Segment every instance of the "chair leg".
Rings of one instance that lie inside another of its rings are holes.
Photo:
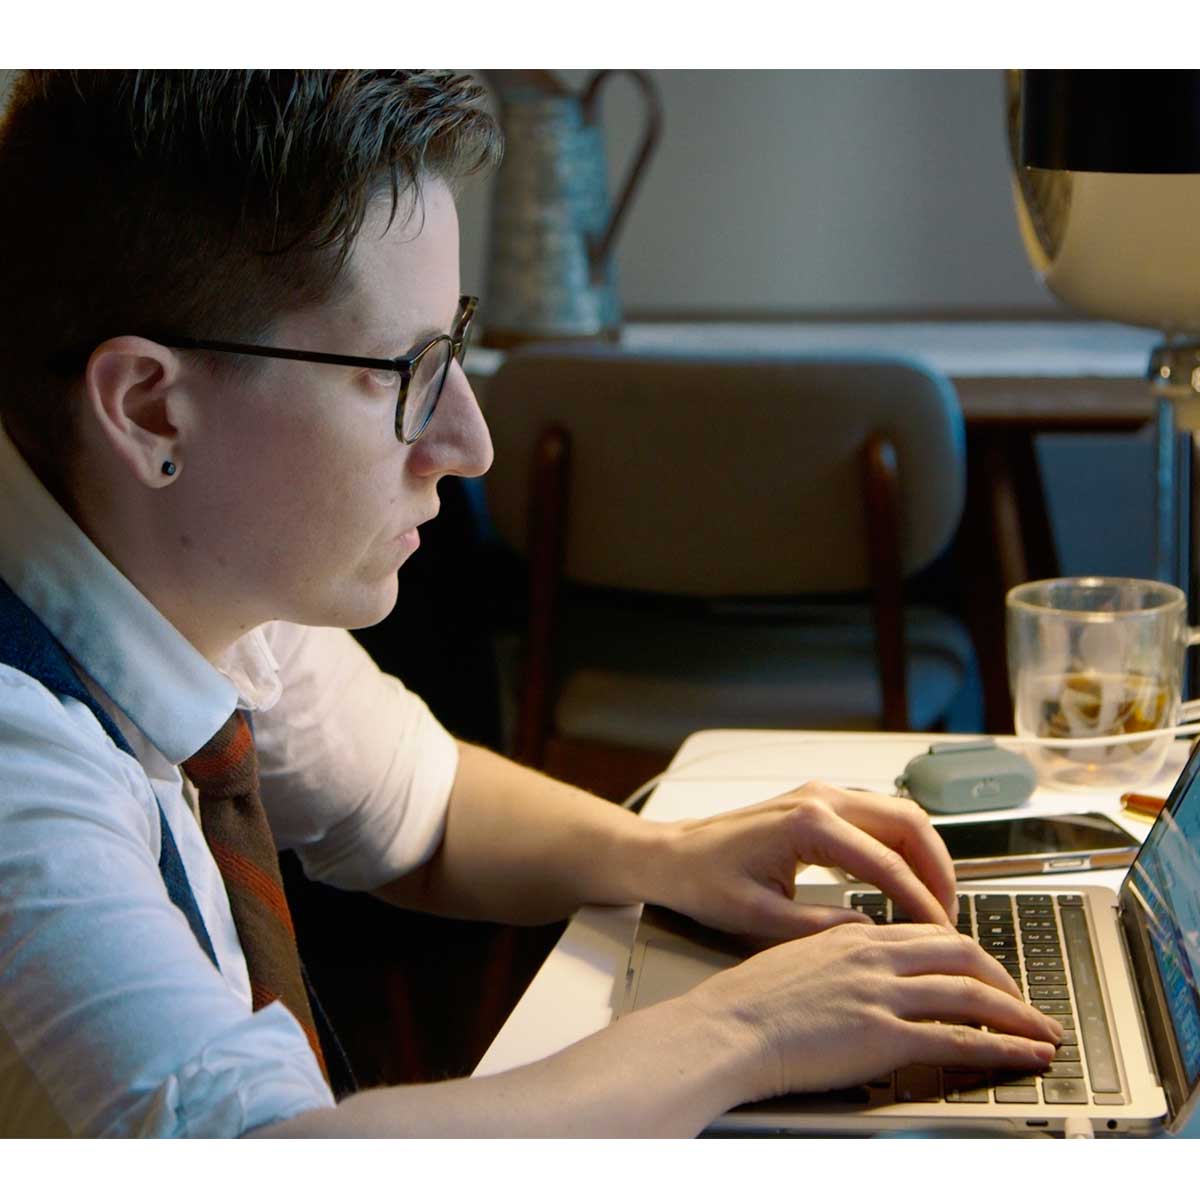
[[[535,450],[530,493],[529,565],[529,617],[527,651],[516,741],[516,757],[528,765],[540,767],[544,759],[545,745],[551,722],[555,668],[553,653],[563,566],[570,471],[570,438],[566,431],[556,426],[544,430]]]
[[[891,731],[909,730],[907,694],[907,670],[903,621],[903,593],[900,551],[900,490],[895,446],[881,434],[872,434],[862,451],[862,476],[872,584],[877,656],[883,695],[883,729]]]

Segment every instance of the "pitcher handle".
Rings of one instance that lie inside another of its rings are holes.
[[[587,122],[594,123],[597,115],[600,89],[611,76],[619,74],[627,75],[635,81],[641,91],[645,107],[645,122],[641,143],[622,185],[607,226],[602,235],[589,246],[589,264],[593,285],[600,282],[604,265],[610,255],[618,231],[643,172],[657,144],[662,129],[662,107],[658,90],[652,78],[644,71],[629,69],[619,70],[608,69],[595,72],[581,96],[582,114]]]

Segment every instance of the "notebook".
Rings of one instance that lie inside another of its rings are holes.
[[[915,1066],[839,1091],[783,1097],[735,1108],[713,1123],[713,1130],[748,1133],[865,1133],[921,1129],[963,1133],[1078,1132],[1085,1121],[1096,1135],[1144,1135],[1183,1128],[1196,1109],[1200,1081],[1200,750],[1198,743],[1117,894],[1108,888],[1084,887],[960,887],[960,928],[1002,964],[1034,1006],[1055,1016],[1067,1034],[1047,1071],[1034,1075],[986,1073]],[[741,957],[733,941],[665,911],[646,906],[624,976],[617,981],[613,1012],[618,1016],[679,994]],[[797,887],[796,902],[853,906],[879,923],[907,919],[878,891],[855,883]]]

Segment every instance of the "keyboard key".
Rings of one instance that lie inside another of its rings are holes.
[[[979,915],[986,912],[1002,911],[1012,913],[1012,901],[1010,896],[1005,894],[976,894],[974,898],[976,911]]]
[[[1031,998],[1032,1006],[1039,1011],[1054,1016],[1063,1024],[1062,1015],[1070,1015],[1073,1011],[1069,1000],[1051,1000]]]
[[[986,1103],[988,1099],[988,1078],[986,1073],[945,1070],[943,1074],[943,1091],[945,1100],[952,1103]]]
[[[1016,941],[1014,937],[986,937],[978,939],[980,944],[985,950],[1014,950],[1016,947]]]
[[[1023,950],[1028,958],[1057,957],[1061,952],[1059,946],[1055,945],[1034,944],[1032,945],[1024,945]]]
[[[1019,916],[1021,919],[1028,918],[1052,918],[1054,914],[1054,907],[1046,906],[1027,906],[1019,909]]]
[[[1036,1086],[1039,1076],[1011,1071],[993,1071],[990,1077],[994,1086]]]
[[[1120,1092],[1120,1086],[1112,1041],[1108,1029],[1107,1018],[1088,930],[1086,916],[1082,907],[1063,906],[1061,915],[1074,986],[1081,1038],[1086,1054],[1093,1091],[1101,1093]]]
[[[994,1088],[993,1094],[997,1103],[1023,1103],[1036,1104],[1038,1100],[1038,1091],[1036,1086],[1003,1086]]]
[[[1015,899],[1018,906],[1046,906],[1053,904],[1053,897],[1049,894],[1018,894]]]
[[[1058,905],[1064,907],[1082,907],[1084,898],[1080,895],[1059,895],[1057,898]]]
[[[1057,930],[1057,922],[1052,918],[1023,918],[1020,921],[1020,929],[1024,932],[1035,930]]]
[[[1058,946],[1058,935],[1056,931],[1048,930],[1041,931],[1030,931],[1025,933],[1022,940],[1024,944],[1033,945],[1051,945]]]
[[[1032,971],[1063,971],[1063,960],[1059,957],[1036,957],[1026,955],[1026,969]]]
[[[941,1091],[938,1068],[922,1066],[908,1066],[897,1071],[896,1078],[895,1097],[897,1102],[916,1102],[937,1101],[941,1100]]]
[[[1062,1039],[1060,1044],[1060,1048],[1068,1046],[1077,1046],[1077,1031],[1072,1028],[1064,1028]],[[1060,1024],[1062,1024],[1061,1018],[1059,1018]]]
[[[1069,990],[1064,986],[1030,986],[1030,998],[1036,1000],[1066,1000],[1069,996]]]
[[[1064,1042],[1058,1046],[1053,1061],[1073,1061],[1078,1062],[1080,1059],[1080,1053],[1079,1048],[1076,1044],[1068,1043]]]
[[[1058,1103],[1079,1104],[1086,1103],[1088,1096],[1088,1091],[1082,1080],[1073,1078],[1049,1078],[1042,1081],[1043,1097],[1047,1103]]]
[[[1027,972],[1027,980],[1030,985],[1066,985],[1065,971],[1046,971],[1036,970]]]
[[[1052,1060],[1045,1070],[1043,1077],[1052,1079],[1061,1078],[1083,1078],[1082,1064],[1078,1061]]]
[[[989,954],[998,962],[1005,965],[1018,965],[1018,953],[1015,947],[1010,949],[993,950]]]

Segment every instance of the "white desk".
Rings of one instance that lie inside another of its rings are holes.
[[[664,820],[706,816],[766,800],[811,779],[893,793],[893,781],[911,757],[925,750],[932,739],[929,734],[885,734],[716,730],[695,734],[684,743],[672,763],[672,777],[660,784],[643,811],[645,819]],[[624,972],[641,906],[616,908],[584,908],[574,918],[478,1066],[475,1075],[494,1074],[544,1057],[610,1024],[614,981]],[[1080,794],[1037,790],[1025,806],[998,815],[1100,811],[1108,813],[1141,839],[1151,826],[1121,813],[1118,790]],[[1186,758],[1187,743],[1176,743],[1160,776],[1140,790],[1166,796]],[[1123,870],[1054,874],[1052,883],[1120,887]],[[804,882],[836,882],[839,877],[825,868],[809,867],[800,878]],[[1046,875],[1005,879],[1005,886],[1046,886]],[[947,820],[979,819],[977,814]]]

